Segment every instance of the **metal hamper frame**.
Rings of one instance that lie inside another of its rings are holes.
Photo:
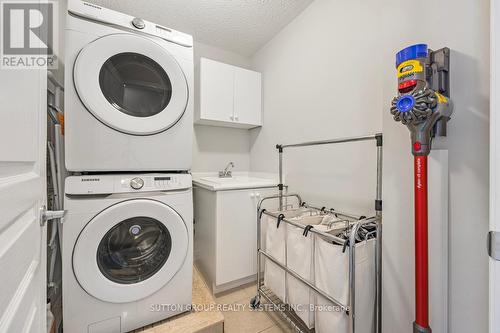
[[[279,155],[279,194],[262,198],[257,205],[257,294],[251,301],[251,306],[255,308],[259,307],[261,296],[277,309],[280,309],[279,313],[299,332],[306,332],[310,331],[300,321],[293,311],[284,309],[283,304],[269,289],[264,286],[261,269],[261,256],[263,256],[316,292],[335,305],[340,307],[349,317],[349,333],[355,333],[355,318],[356,314],[355,299],[355,255],[356,235],[359,228],[367,223],[376,223],[376,230],[377,234],[376,241],[375,276],[376,280],[375,301],[375,333],[381,333],[381,317],[382,313],[381,302],[382,252],[382,148],[383,142],[381,133],[371,135],[329,140],[305,142],[301,143],[281,145],[276,145]],[[328,210],[306,204],[298,194],[284,194],[283,173],[283,153],[286,148],[302,147],[365,141],[376,140],[377,156],[377,173],[375,207],[376,215],[371,217],[360,216],[339,211],[335,209]],[[305,230],[305,235],[309,232],[316,234],[336,244],[346,246],[346,240],[331,234],[322,232],[265,210],[261,208],[264,201],[272,199],[278,199],[280,212],[284,209],[283,198],[297,198],[300,207],[304,207],[322,212],[328,212],[349,219],[351,227],[348,243],[349,251],[349,289],[348,304],[343,304],[286,266],[261,248],[261,219],[263,214],[278,219],[283,222]]]

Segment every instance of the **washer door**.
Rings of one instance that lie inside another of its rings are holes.
[[[77,280],[84,290],[91,295],[106,302],[120,303],[136,301],[152,294],[167,284],[183,265],[188,251],[189,241],[187,228],[180,215],[168,206],[158,201],[147,199],[134,199],[119,203],[108,208],[98,214],[88,223],[80,234],[76,242],[73,253],[73,269]]]
[[[142,36],[127,34],[113,34],[95,40],[81,50],[74,64],[74,83],[78,94],[85,107],[99,120],[106,125],[118,131],[134,135],[149,135],[161,132],[174,125],[184,114],[188,101],[188,88],[186,79],[181,68],[175,59],[165,49],[155,42]]]

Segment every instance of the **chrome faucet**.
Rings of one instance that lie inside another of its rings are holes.
[[[230,168],[234,168],[234,166],[235,166],[233,162],[229,162],[223,171],[219,171],[219,177],[222,178],[227,178],[232,177],[232,170],[231,172]]]

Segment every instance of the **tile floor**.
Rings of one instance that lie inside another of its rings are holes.
[[[251,298],[255,296],[256,292],[256,284],[254,283],[245,285],[241,287],[219,294],[214,298],[199,271],[195,267],[193,277],[193,305],[203,305],[218,304],[221,311],[195,311],[182,314],[131,332],[132,333],[213,333],[296,333],[278,314],[256,310],[254,312],[249,305]]]
[[[216,303],[223,304],[224,328],[224,333],[292,333],[293,331],[281,318],[274,314],[261,311],[252,311],[249,305],[250,299],[256,295],[256,284],[250,284],[240,288],[220,294],[215,299]]]
[[[193,310],[151,325],[146,326],[130,333],[195,333],[223,333],[224,323],[224,319],[223,314],[219,311],[201,311]],[[214,298],[199,271],[194,266],[193,273],[193,291],[192,304],[196,306],[210,306],[216,304]]]

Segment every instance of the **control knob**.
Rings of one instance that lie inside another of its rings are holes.
[[[140,18],[135,18],[132,20],[132,24],[135,28],[140,29],[144,29],[145,27],[145,22]]]
[[[136,177],[130,180],[130,185],[133,189],[137,190],[141,189],[144,185],[144,180],[142,178]]]

